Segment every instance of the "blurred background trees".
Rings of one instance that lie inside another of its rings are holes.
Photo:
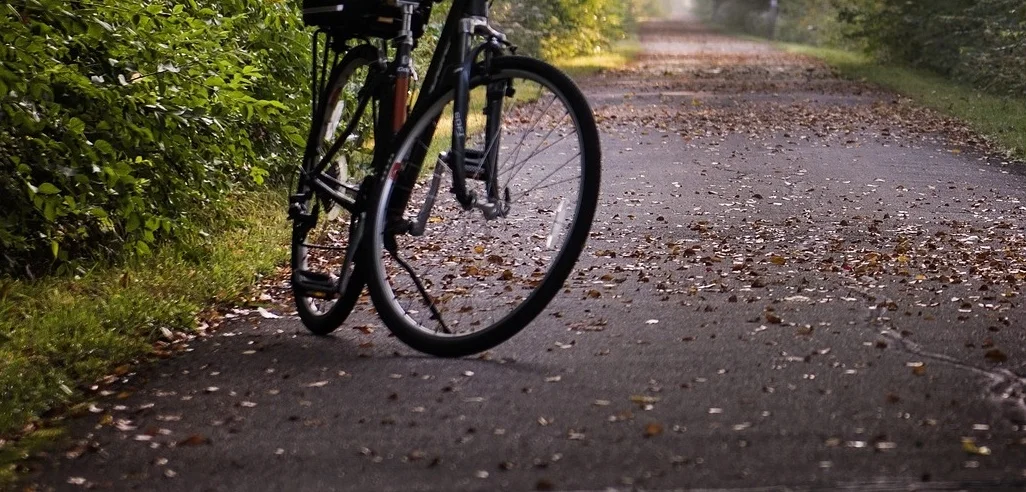
[[[1021,0],[938,0],[928,1],[888,0],[779,0],[778,15],[771,15],[773,0],[677,0],[693,6],[693,11],[720,24],[754,34],[773,36],[780,40],[865,50],[882,60],[927,69],[996,94],[1026,96],[1026,4]]]
[[[611,44],[626,37],[639,17],[659,14],[658,0],[506,0],[493,3],[493,13],[496,19],[512,36],[518,46],[530,53],[550,58],[561,58],[596,53],[610,48]]]

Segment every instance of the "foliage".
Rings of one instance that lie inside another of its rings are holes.
[[[781,44],[788,51],[809,55],[823,60],[849,78],[868,81],[910,98],[918,104],[956,117],[1018,159],[1026,159],[1026,99],[988,94],[930,72],[892,65],[881,64],[869,56],[851,51],[794,44]]]
[[[303,29],[296,3],[285,0],[185,0],[80,0],[69,3],[52,0],[29,0],[0,7],[0,260],[0,273],[27,276],[48,271],[80,272],[93,262],[149,253],[154,244],[197,232],[205,221],[225,211],[225,197],[234,190],[290,175],[287,166],[298,161],[306,131],[308,106],[309,31]],[[634,15],[653,0],[622,2],[607,0],[531,0],[527,2],[496,2],[495,10],[526,51],[556,57],[597,53],[623,35]]]
[[[521,2],[505,1],[493,4],[493,15],[518,45],[527,52],[553,59],[593,54],[607,50],[611,42],[625,38],[633,20],[639,12],[649,9],[649,2],[640,0],[625,2],[610,0],[530,0]]]
[[[146,255],[161,238],[179,238],[196,231],[199,224],[225,209],[225,196],[240,184],[258,184],[294,160],[304,138],[309,42],[292,4],[284,1],[114,0],[79,1],[31,0],[0,7],[0,246],[0,271],[24,273],[27,269],[121,256],[125,250]]]
[[[773,17],[769,0],[697,0],[709,17],[724,25],[757,34],[773,33],[778,39],[819,45],[865,49],[880,60],[922,68],[995,94],[1026,96],[1026,8],[1021,0],[939,0],[932,2],[897,0],[779,0],[779,12]]]
[[[983,89],[1002,94],[1026,95],[1026,9],[1021,0],[943,0],[935,2],[910,2],[894,0],[862,0],[842,9],[842,19],[858,28],[856,35],[867,41],[870,51],[886,60],[897,61],[928,69],[940,74],[971,83]]]
[[[109,373],[115,364],[123,364],[154,351],[151,341],[166,337],[165,330],[180,331],[194,327],[197,314],[216,302],[235,302],[262,275],[272,273],[287,257],[288,230],[282,193],[249,192],[243,197],[232,196],[228,218],[216,221],[216,231],[207,236],[192,234],[139,261],[130,261],[118,267],[96,267],[79,278],[53,277],[35,281],[0,280],[0,437],[19,429],[27,419],[80,397],[80,389]]]
[[[852,27],[844,22],[839,14],[842,7],[850,4],[850,0],[782,0],[780,6],[780,12],[776,23],[775,38],[785,41],[805,43],[817,46],[848,47],[861,47],[857,39],[851,36]]]

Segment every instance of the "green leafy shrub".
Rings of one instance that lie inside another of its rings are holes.
[[[595,53],[608,47],[611,42],[624,38],[636,11],[648,3],[636,1],[626,2],[607,0],[530,0],[518,2],[506,1],[493,3],[493,13],[497,20],[510,35],[515,43],[529,53],[555,59]]]
[[[922,67],[995,93],[1026,96],[1026,10],[1021,0],[940,0],[936,2],[910,2],[894,0],[861,0],[843,8],[843,19],[859,29],[854,35],[865,40],[873,53],[882,58]]]
[[[299,161],[308,123],[309,30],[304,29],[298,14],[298,2],[286,0],[141,0],[95,0],[85,1],[29,0],[0,6],[0,274],[28,275],[51,271],[73,271],[99,261],[146,253],[157,243],[196,233],[226,208],[225,198],[233,191],[292,175],[287,169]],[[623,37],[633,11],[648,0],[617,2],[610,0],[496,2],[496,17],[504,20],[528,52],[556,57],[592,53]]]
[[[1022,0],[938,0],[929,2],[901,0],[779,0],[779,16],[772,18],[770,0],[694,0],[706,17],[726,26],[762,35],[770,29],[760,29],[760,19],[775,19],[774,31],[778,39],[817,45],[864,49],[880,60],[929,70],[953,80],[967,83],[990,93],[1021,97],[1026,95],[1026,8]]]
[[[0,7],[0,210],[0,271],[23,274],[29,269],[72,266],[78,260],[95,260],[148,252],[154,243],[192,232],[225,209],[225,197],[236,187],[259,185],[269,176],[278,176],[299,157],[306,129],[309,40],[292,2],[231,0],[218,2],[204,1],[114,0],[83,2],[32,0]]]

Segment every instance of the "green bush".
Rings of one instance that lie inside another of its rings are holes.
[[[525,1],[504,1],[493,3],[493,13],[498,22],[509,33],[516,44],[528,53],[552,59],[564,58],[595,53],[609,47],[612,42],[624,38],[636,11],[647,6],[649,2],[636,0],[629,2],[606,0],[529,0]]]
[[[855,35],[866,41],[871,51],[881,58],[922,67],[995,93],[1026,96],[1026,12],[1022,0],[940,0],[928,3],[893,0],[860,0],[843,9],[843,19],[858,28]]]
[[[7,3],[0,12],[0,246],[0,272],[23,274],[29,269],[67,268],[79,261],[121,257],[125,252],[146,254],[154,243],[196,231],[201,223],[225,209],[224,199],[234,188],[262,183],[269,176],[281,176],[284,168],[297,160],[305,137],[309,42],[292,1],[221,1],[99,0],[87,3],[46,0],[31,0],[17,4]]]
[[[880,60],[925,69],[994,94],[1023,97],[1026,93],[1026,9],[1022,0],[938,0],[930,2],[899,0],[779,0],[779,12],[775,20],[775,35],[780,40],[827,46],[864,49]],[[769,0],[695,0],[701,12],[718,23],[755,34],[765,34],[769,29],[760,22],[772,18]]]
[[[287,169],[299,161],[308,123],[309,35],[298,14],[298,2],[287,0],[141,0],[95,0],[89,1],[29,0],[0,6],[0,275],[31,276],[35,273],[76,271],[100,261],[148,253],[155,244],[195,233],[226,209],[225,197],[232,192],[293,174]],[[615,2],[611,0],[531,0],[527,2],[496,2],[495,11],[528,52],[556,57],[593,53],[622,36],[636,8],[652,1]]]

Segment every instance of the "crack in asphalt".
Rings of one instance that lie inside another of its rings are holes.
[[[928,351],[905,336],[898,330],[890,326],[881,331],[881,335],[890,340],[896,342],[901,351],[979,375],[990,381],[984,393],[987,400],[1001,408],[1003,417],[1013,424],[1020,425],[1026,424],[1026,378],[1008,369],[991,369],[978,366],[951,356]]]

